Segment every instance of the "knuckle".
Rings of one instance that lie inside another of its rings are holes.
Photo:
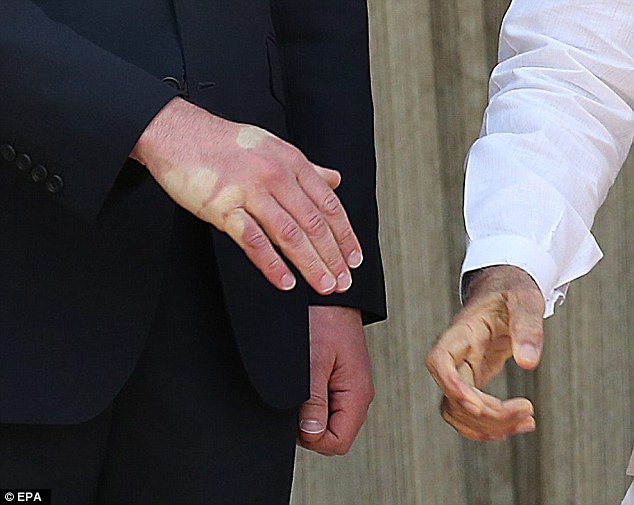
[[[243,239],[246,246],[251,249],[260,250],[266,247],[268,243],[268,239],[262,230],[256,229],[251,230],[246,231]]]
[[[334,192],[330,191],[325,194],[322,200],[321,208],[328,214],[333,215],[338,214],[342,208],[341,203],[339,199]]]
[[[320,273],[323,271],[323,267],[321,262],[318,258],[314,258],[310,260],[306,266],[306,270],[312,274]]]
[[[270,258],[267,262],[265,266],[266,271],[273,271],[277,270],[282,263],[281,258],[275,254],[275,255]]]
[[[346,224],[346,226],[342,229],[338,235],[339,242],[343,243],[352,240],[354,240],[355,236],[355,235],[350,225]]]
[[[352,445],[352,442],[348,441],[342,441],[335,449],[335,453],[339,456],[343,456],[349,453],[351,449]]]
[[[301,151],[289,145],[285,153],[287,163],[296,168],[296,172],[300,174],[304,172],[308,169],[312,169],[311,165],[309,164],[307,159]]]
[[[483,433],[468,431],[461,427],[457,427],[453,426],[460,435],[469,440],[477,442],[483,442],[487,440],[487,437],[482,434]]]
[[[241,208],[235,208],[223,212],[217,216],[217,219],[210,219],[211,222],[218,221],[216,225],[219,230],[231,233],[244,235],[242,228],[244,222],[244,218]]]
[[[374,386],[372,385],[371,384],[367,395],[367,402],[369,406],[375,399],[376,397],[376,390]]]
[[[345,272],[347,270],[347,266],[339,253],[338,255],[336,251],[327,251],[327,253],[322,253],[322,258],[325,265],[336,275],[341,272]]]
[[[293,221],[288,221],[281,226],[280,235],[283,241],[296,245],[302,242],[303,238],[303,234],[302,231],[297,223]]]
[[[443,408],[441,411],[441,417],[442,417],[444,421],[453,426],[454,424],[453,418],[452,417],[447,410]]]
[[[313,392],[310,399],[305,403],[305,405],[310,406],[320,407],[327,406],[328,404],[328,399],[323,394],[319,393]]]
[[[308,216],[306,223],[306,229],[310,234],[315,235],[323,235],[326,230],[326,223],[325,219],[322,214],[315,212]]]
[[[430,373],[434,371],[435,369],[435,357],[434,359],[435,350],[430,350],[427,354],[425,358],[425,365],[427,369]]]
[[[364,406],[369,407],[369,406],[375,398],[376,392],[373,382],[370,379],[361,384],[359,398],[363,402]]]
[[[437,366],[438,361],[439,363],[440,355],[441,351],[437,347],[433,347],[428,353],[425,359],[425,365],[429,372],[433,374],[436,372]]]

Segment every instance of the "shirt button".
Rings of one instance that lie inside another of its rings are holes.
[[[8,162],[13,162],[16,156],[16,154],[15,150],[11,145],[7,144],[2,144],[4,145],[0,145],[0,157],[4,160]]]
[[[16,155],[14,162],[16,166],[20,172],[26,172],[30,170],[32,166],[32,162],[30,157],[26,154],[22,153]]]
[[[166,84],[180,92],[181,90],[182,92],[183,87],[180,81],[174,77],[170,76],[169,76],[162,78],[162,82]]]
[[[59,193],[63,189],[64,183],[62,177],[58,175],[53,175],[47,179],[46,184],[46,188],[50,193],[54,194]]]
[[[48,175],[48,171],[45,167],[41,165],[36,165],[31,172],[31,177],[34,182],[39,183],[43,182],[47,179]]]

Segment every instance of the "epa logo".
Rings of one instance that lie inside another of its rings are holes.
[[[29,502],[33,503],[38,502],[42,503],[42,498],[39,492],[18,492],[14,493],[10,492],[7,492],[4,497],[6,502]]]

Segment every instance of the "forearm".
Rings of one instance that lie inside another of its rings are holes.
[[[634,123],[631,105],[634,95],[631,71],[634,66],[634,43],[620,27],[634,24],[634,6],[612,1],[593,2],[516,0],[511,6],[502,27],[500,53],[501,61],[491,77],[491,99],[485,115],[481,138],[474,145],[466,161],[465,209],[468,249],[463,271],[499,264],[511,264],[526,270],[536,280],[549,304],[547,311],[551,313],[553,302],[564,294],[566,283],[588,272],[602,255],[590,231],[594,217],[624,161],[632,141]]]

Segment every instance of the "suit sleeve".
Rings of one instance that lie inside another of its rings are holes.
[[[287,106],[287,118],[291,140],[312,161],[323,166],[335,168],[342,173],[342,183],[337,191],[361,243],[364,253],[364,264],[353,272],[353,285],[347,293],[321,296],[311,291],[309,303],[313,305],[342,305],[361,309],[366,325],[386,318],[384,283],[378,239],[378,215],[376,197],[376,166],[374,148],[373,115],[369,66],[367,6],[365,0],[273,0],[273,13],[284,64]]]
[[[42,199],[48,193],[84,220],[95,219],[123,165],[140,135],[153,117],[177,92],[143,70],[98,47],[69,28],[52,20],[32,2],[25,0],[3,0],[0,22],[0,101],[0,164],[3,170],[24,171],[30,181],[28,165],[45,168],[42,184]],[[59,178],[51,182],[53,175]]]

